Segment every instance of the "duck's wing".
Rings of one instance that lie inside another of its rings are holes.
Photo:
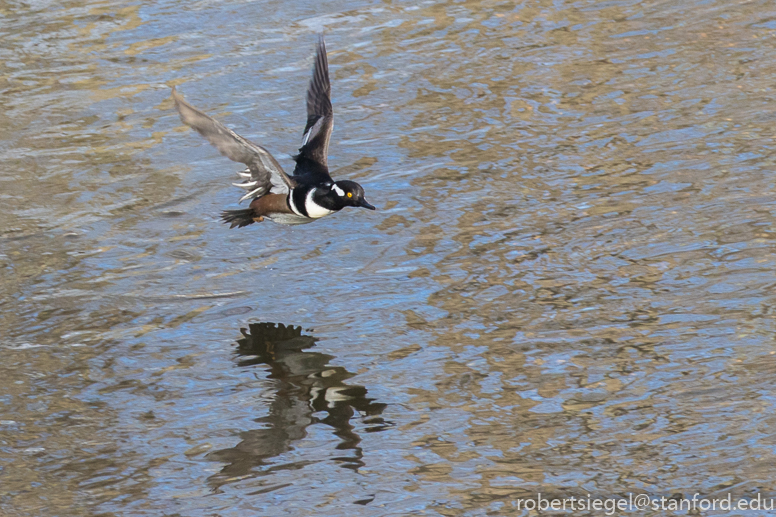
[[[270,192],[281,194],[287,193],[297,185],[282,169],[280,165],[270,153],[262,147],[249,141],[227,128],[219,122],[190,105],[173,87],[172,94],[176,107],[182,121],[205,137],[221,154],[234,161],[247,165],[248,172],[240,174],[245,177],[245,182],[235,185],[244,188],[249,192],[239,200],[258,197]]]
[[[307,109],[307,122],[304,132],[302,145],[296,158],[297,164],[297,171],[307,175],[311,173],[321,175],[323,180],[329,180],[327,162],[328,147],[333,127],[333,110],[331,102],[331,88],[329,76],[326,49],[323,35],[319,35],[314,64],[313,76],[308,87],[306,99]]]

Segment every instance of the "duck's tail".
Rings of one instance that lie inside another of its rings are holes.
[[[255,217],[253,209],[228,210],[222,211],[221,217],[224,223],[230,224],[230,229],[235,227],[239,228],[247,226],[256,222],[254,218]]]

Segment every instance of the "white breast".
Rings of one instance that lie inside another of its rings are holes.
[[[279,224],[290,225],[306,224],[314,221],[314,219],[295,214],[281,213],[277,213],[264,216],[266,217],[274,222]]]
[[[307,195],[305,201],[305,208],[309,217],[314,218],[321,218],[334,212],[319,205],[313,201],[313,195],[317,189],[313,187]]]

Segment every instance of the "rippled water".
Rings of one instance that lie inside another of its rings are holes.
[[[34,0],[28,3],[0,1],[0,266],[0,512],[4,515],[518,515],[516,500],[536,494],[773,494],[776,455],[775,254],[774,109],[776,7],[765,1],[393,2],[91,2]],[[175,84],[192,102],[271,150],[288,170],[301,135],[315,32],[327,33],[336,121],[329,162],[338,177],[360,181],[379,211],[347,210],[312,225],[288,228],[268,223],[230,232],[217,218],[241,194],[229,184],[237,168],[179,122],[168,95]]]

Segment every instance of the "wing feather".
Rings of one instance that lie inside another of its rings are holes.
[[[320,34],[317,45],[313,73],[307,92],[306,100],[307,110],[307,122],[304,132],[302,145],[297,156],[297,162],[311,162],[306,169],[318,169],[328,173],[327,160],[328,148],[333,126],[333,110],[331,102],[331,87],[328,69],[328,63],[324,38]]]
[[[287,193],[295,187],[295,181],[285,173],[280,165],[270,153],[262,147],[249,141],[226,127],[219,122],[190,105],[173,87],[172,94],[176,108],[179,113],[182,122],[194,129],[209,141],[221,154],[234,161],[245,164],[249,170],[239,174],[248,181],[238,186],[251,190],[241,200],[253,197],[258,197],[269,192],[276,193]]]

